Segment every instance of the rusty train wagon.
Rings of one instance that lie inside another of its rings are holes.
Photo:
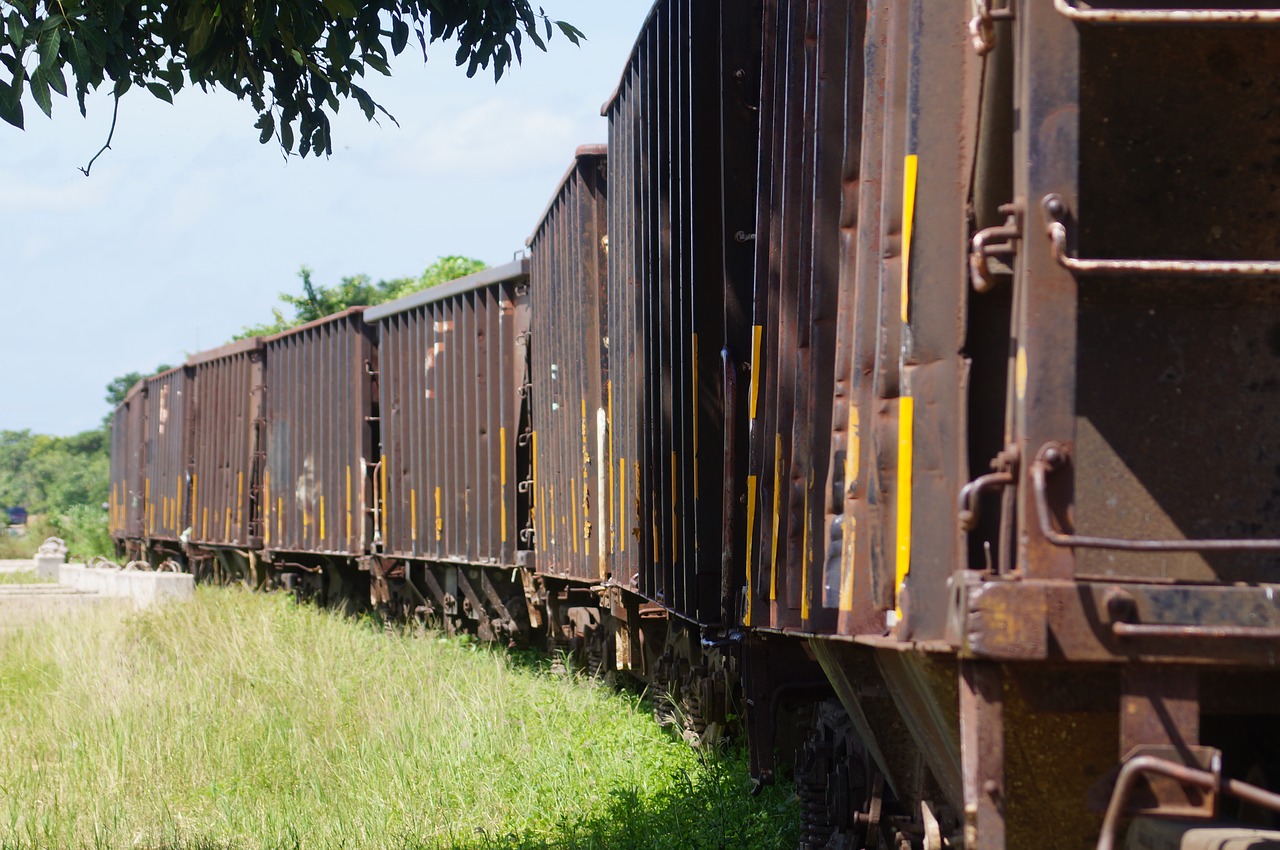
[[[1266,115],[1255,86],[1277,78],[1274,11],[1104,10],[1063,0],[1005,8],[819,0],[708,4],[657,2],[610,106],[610,353],[606,381],[629,369],[630,413],[614,413],[613,442],[643,458],[636,523],[643,593],[672,617],[696,621],[704,647],[737,642],[754,772],[771,779],[775,752],[795,751],[806,846],[1113,846],[1121,820],[1136,817],[1133,841],[1179,841],[1167,817],[1217,819],[1213,840],[1227,840],[1238,816],[1268,826],[1280,799],[1266,789],[1277,749],[1275,551],[1274,379],[1275,196],[1267,179]],[[705,527],[696,423],[705,410],[723,411],[724,487]],[[707,380],[698,338],[723,320],[722,380]],[[703,547],[724,565],[718,577],[732,592],[710,596]],[[1155,73],[1169,44],[1187,67]]]
[[[529,368],[529,273],[527,260],[517,260],[366,310],[364,320],[376,326],[379,358],[378,401],[381,450],[375,480],[378,521],[373,532],[381,556],[373,560],[373,602],[400,613],[423,615],[443,624],[449,632],[466,623],[486,639],[508,638],[528,628],[524,593],[532,592],[531,531]]]
[[[1280,101],[1280,12],[1270,9],[1013,0],[658,0],[608,103],[609,150],[581,149],[530,239],[532,258],[368,311],[350,311],[264,341],[261,413],[240,389],[210,418],[202,367],[249,351],[214,353],[134,390],[112,420],[112,532],[132,552],[179,547],[186,506],[204,505],[207,475],[237,499],[186,553],[256,546],[288,584],[318,595],[371,594],[376,604],[504,638],[529,628],[653,684],[662,710],[700,741],[740,716],[757,781],[769,782],[790,763],[803,807],[803,848],[1229,847],[1274,844],[1280,784],[1280,586],[1280,393],[1280,257],[1275,118]],[[235,430],[226,453],[161,448],[159,420],[169,441],[205,426]],[[196,381],[196,412],[177,404],[183,381]],[[181,463],[197,470],[184,504]]]
[[[143,414],[143,385],[140,380],[128,392],[124,400],[116,407],[111,420],[109,515],[108,521],[109,533],[116,542],[117,554],[131,559],[138,556],[137,551],[129,549],[129,542],[142,540],[143,532],[143,460],[144,442],[142,430]]]
[[[250,338],[189,357],[187,364],[192,373],[193,405],[190,512],[187,557],[196,576],[213,578],[243,574],[256,584],[257,551],[262,548],[263,445],[264,359],[262,339]]]
[[[147,553],[155,562],[181,554],[180,538],[186,526],[186,510],[189,504],[189,485],[188,462],[190,447],[191,399],[189,373],[184,365],[144,379],[141,396],[143,445],[142,450],[142,539]]]
[[[264,339],[265,375],[264,438],[265,468],[262,481],[261,514],[263,555],[290,588],[334,602],[367,597],[367,558],[373,545],[375,522],[373,496],[377,433],[376,341],[373,329],[363,321],[363,307],[356,307]]]

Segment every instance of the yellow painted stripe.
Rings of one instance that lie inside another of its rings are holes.
[[[1019,402],[1025,400],[1027,387],[1028,375],[1028,365],[1026,351],[1024,346],[1019,346],[1015,360],[1015,378],[1016,396]]]
[[[183,504],[184,489],[180,482],[177,486],[177,494],[174,515],[174,526],[179,526],[182,522],[183,514],[182,510]]]
[[[150,479],[149,477],[144,480],[144,503],[147,507],[144,516],[146,524],[146,534],[150,536],[154,526],[154,504],[151,503],[150,490]]]
[[[194,528],[198,516],[197,509],[198,476],[193,475],[192,480],[191,518],[191,523]]]
[[[555,495],[555,488],[553,484],[546,495],[545,504],[543,509],[544,513],[543,521],[545,525],[549,525],[551,533],[556,532]],[[547,537],[545,544],[545,550],[549,552],[550,546],[552,541]]]
[[[752,624],[753,602],[754,594],[751,589],[752,579],[752,553],[754,545],[754,534],[757,506],[758,476],[749,474],[747,486],[747,520],[746,557],[747,578],[746,609],[743,624],[748,627]]]
[[[918,156],[913,154],[905,157],[904,168],[903,207],[901,273],[901,320],[905,325],[909,320],[909,277],[918,170]]]
[[[237,472],[237,494],[236,517],[236,524],[238,529],[243,529],[243,469]]]
[[[775,448],[775,473],[774,477],[772,526],[771,557],[770,601],[777,599],[778,538],[780,519],[780,503],[782,472],[782,442],[780,432],[776,435]]]
[[[227,506],[225,510],[224,535],[224,541],[230,540],[231,536],[231,516],[232,512],[230,506]]]
[[[264,544],[269,546],[271,539],[271,508],[270,481],[269,470],[264,473],[264,483],[263,487],[264,491],[263,503],[264,517],[263,527],[264,531]]]
[[[854,580],[853,565],[857,532],[856,517],[850,514],[845,516],[842,525],[842,546],[839,609],[843,612],[852,611],[854,595]]]
[[[574,553],[577,554],[579,550],[578,543],[577,508],[576,507],[576,478],[570,477],[569,482],[571,491],[569,509],[570,518],[572,526],[572,544]]]
[[[500,525],[501,542],[506,543],[508,539],[507,524],[507,513],[506,494],[507,478],[506,429],[504,425],[500,429]]]
[[[757,417],[760,373],[761,369],[760,364],[762,341],[763,325],[754,325],[752,333],[751,356],[750,418],[754,421]]]
[[[860,414],[856,403],[852,402],[849,405],[849,412],[845,464],[845,484],[846,488],[854,486],[860,472]]]
[[[151,503],[148,508],[147,531],[148,537],[154,533],[155,521],[155,504]]]
[[[351,467],[348,463],[346,467],[346,538],[349,545],[353,535],[353,516],[352,512],[353,508],[351,472]]]
[[[625,523],[626,513],[626,479],[625,458],[618,458],[618,486],[619,502],[618,513]],[[626,552],[626,544],[629,528],[618,528],[618,543],[619,551]]]
[[[699,443],[699,413],[700,401],[698,381],[698,333],[692,333],[692,369],[691,384],[693,400],[692,418],[693,428],[692,442],[693,456],[692,462],[693,482],[693,492],[695,504],[699,495],[699,477],[698,473]]]
[[[319,532],[321,541],[325,541],[326,537],[326,521],[325,498],[322,494],[319,499]]]
[[[382,453],[380,462],[381,472],[381,497],[379,501],[380,507],[381,531],[384,548],[389,545],[388,528],[388,509],[387,504],[388,492],[387,479],[388,475],[387,468],[387,456]]]
[[[443,536],[444,520],[442,510],[442,496],[441,487],[437,486],[434,493],[436,514],[435,529],[436,540],[441,541]]]
[[[613,425],[613,401],[612,384],[611,380],[606,382],[607,404],[607,412],[606,425],[608,430],[609,442],[608,474],[610,531],[609,538],[609,551],[612,552],[618,546],[617,539],[618,526],[619,504],[621,497],[615,489],[615,482],[612,459],[615,455]]]
[[[202,511],[202,540],[208,540],[208,509],[206,506]]]
[[[284,516],[283,507],[283,502],[282,497],[277,497],[277,537],[281,540],[283,540],[283,520]]]
[[[809,620],[809,601],[810,597],[809,578],[809,567],[811,561],[808,536],[809,530],[809,491],[806,487],[803,510],[804,526],[802,533],[801,576],[801,614],[802,620]]]
[[[899,592],[910,570],[912,509],[913,416],[914,400],[909,396],[904,396],[900,399],[899,414],[898,477],[896,542],[897,549],[895,590]],[[895,610],[900,617],[902,612],[895,596]]]
[[[411,487],[411,503],[410,507],[411,519],[411,540],[415,545],[416,549],[417,531],[416,489]]]

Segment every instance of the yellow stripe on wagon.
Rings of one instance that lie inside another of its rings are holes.
[[[902,242],[901,265],[901,319],[904,325],[909,322],[909,284],[910,264],[918,173],[918,156],[913,154],[905,156],[904,167]]]
[[[902,396],[899,403],[899,427],[897,505],[897,526],[896,531],[897,553],[895,575],[895,615],[901,617],[900,597],[902,588],[910,570],[912,518],[913,454],[913,423],[914,399],[910,396]]]

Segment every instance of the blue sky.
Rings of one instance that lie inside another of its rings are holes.
[[[556,35],[546,55],[533,50],[496,85],[483,71],[470,81],[452,62],[452,47],[436,44],[425,67],[412,42],[387,79],[373,73],[366,88],[400,123],[367,124],[355,103],[344,105],[334,123],[334,152],[331,158],[284,158],[276,144],[258,145],[251,106],[221,93],[184,90],[171,106],[135,89],[122,100],[113,147],[99,158],[88,179],[79,172],[105,140],[112,116],[108,97],[91,98],[87,120],[71,100],[54,97],[52,121],[28,103],[25,133],[0,122],[0,386],[0,427],[65,435],[96,426],[107,411],[103,388],[115,376],[185,359],[185,354],[221,344],[244,325],[268,320],[279,291],[297,291],[297,268],[306,263],[320,284],[363,272],[376,279],[418,274],[441,254],[464,254],[498,265],[519,252],[578,144],[605,141],[606,126],[598,111],[615,86],[650,4],[648,0],[543,0],[549,16],[574,23],[588,35],[581,48]]]

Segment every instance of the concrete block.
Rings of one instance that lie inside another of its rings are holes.
[[[34,557],[36,574],[39,578],[47,580],[58,580],[60,567],[65,563],[65,555],[59,554],[38,554]]]

